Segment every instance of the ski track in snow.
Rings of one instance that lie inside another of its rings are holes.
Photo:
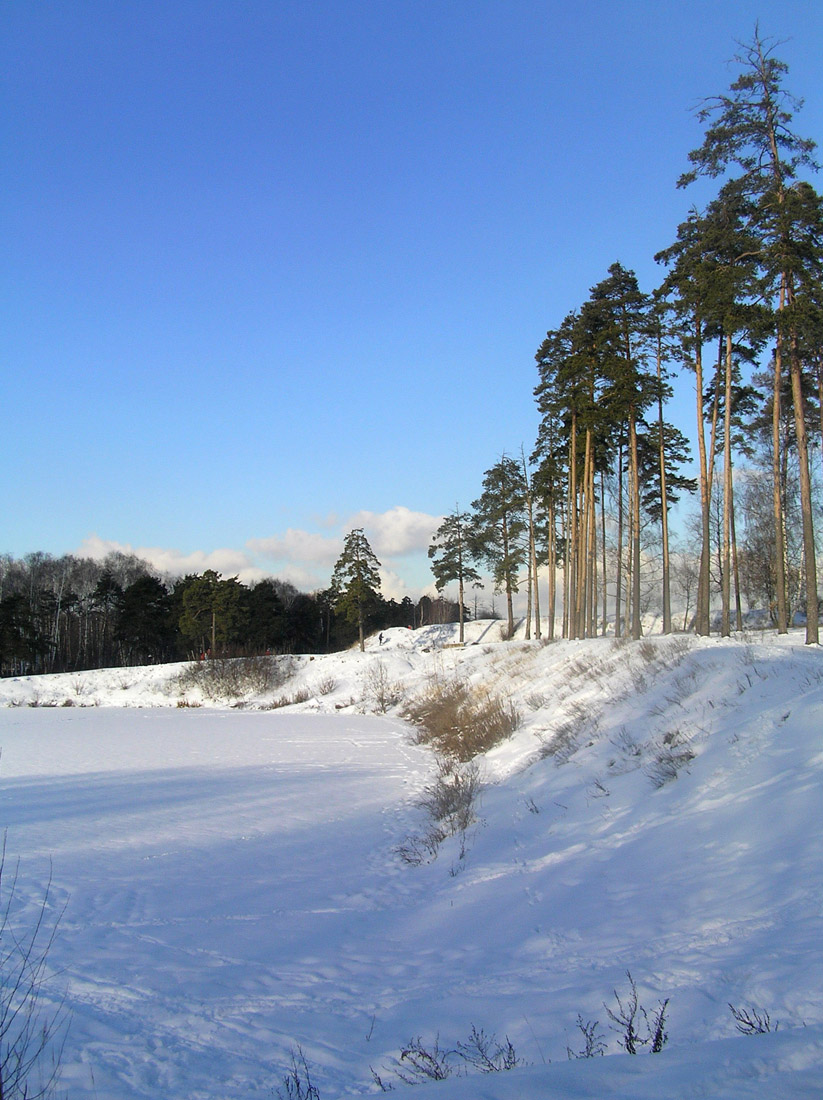
[[[20,857],[21,922],[32,919],[51,874],[51,911],[65,910],[50,958],[72,1014],[63,1081],[73,1100],[202,1100],[273,1095],[299,1043],[323,1099],[374,1092],[370,1065],[388,1081],[401,1045],[416,1035],[448,1046],[466,1038],[472,1025],[510,1038],[530,1068],[439,1083],[430,1090],[443,1100],[528,1097],[779,1099],[823,1095],[823,854],[818,836],[823,813],[823,656],[792,637],[725,641],[654,637],[642,642],[496,642],[497,623],[469,626],[475,645],[451,650],[452,628],[388,632],[366,652],[298,660],[295,687],[334,678],[334,691],[280,711],[210,705],[189,690],[182,709],[175,668],[124,669],[0,682],[0,783],[10,858]],[[517,734],[483,758],[484,791],[464,857],[454,837],[427,866],[408,866],[396,849],[423,821],[414,801],[435,772],[433,758],[398,717],[368,715],[369,670],[377,664],[409,693],[456,672],[473,683],[512,694],[524,717]],[[626,990],[630,970],[648,1009],[670,997],[669,1047],[654,1059],[621,1055],[603,1008]],[[568,1062],[565,1046],[578,1046],[577,1014],[599,1021],[612,1058]],[[781,1025],[777,1034],[736,1038],[727,1002],[766,1010]],[[687,746],[691,755],[672,779],[657,786],[667,753]]]

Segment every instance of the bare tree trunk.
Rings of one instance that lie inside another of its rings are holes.
[[[662,588],[663,634],[672,633],[670,578],[670,565],[668,515],[668,499],[666,473],[662,389],[662,351],[660,338],[658,338],[657,353],[658,409],[658,434],[661,501],[662,568],[663,569]]]
[[[597,632],[596,627],[598,601],[597,596],[597,525],[594,459],[593,452],[590,467],[589,504],[590,511],[589,528],[589,592],[588,637],[596,637]]]
[[[512,640],[514,633],[513,596],[511,579],[511,575],[507,567],[506,573],[505,586],[505,590],[507,610],[507,628],[508,638]],[[508,563],[510,559],[509,529],[505,513],[502,519],[502,543],[504,558]]]
[[[532,591],[533,593],[532,585],[533,581],[532,570],[532,564],[533,558],[531,550],[531,543],[529,539],[529,546],[527,556],[527,601],[524,636],[525,640],[531,640]]]
[[[623,430],[621,425],[618,441],[618,467],[617,480],[618,502],[618,518],[616,562],[615,632],[615,637],[622,637],[622,627],[621,616],[622,612],[623,530],[624,523],[623,504]]]
[[[634,409],[630,409],[629,421],[630,463],[632,517],[633,524],[632,541],[632,617],[631,635],[634,640],[641,638],[640,577],[640,508],[639,475],[636,426]]]
[[[590,516],[588,487],[591,475],[592,450],[591,443],[591,429],[587,427],[585,437],[584,466],[581,490],[581,503],[580,510],[582,517],[581,530],[579,536],[579,559],[577,585],[577,607],[578,613],[576,638],[585,637],[587,632],[587,606],[589,563],[589,524]]]
[[[573,413],[571,425],[570,442],[569,510],[567,536],[568,581],[567,588],[567,597],[568,637],[573,638],[577,637],[577,613],[576,590],[578,550],[577,489],[576,450],[576,418]]]
[[[775,570],[777,629],[779,634],[786,634],[788,630],[788,622],[786,588],[786,542],[784,528],[783,498],[781,472],[781,430],[782,354],[782,334],[778,325],[774,362],[772,428],[772,465],[775,554]],[[785,276],[781,281],[778,311],[782,311],[785,303]]]
[[[710,580],[710,540],[709,536],[710,514],[709,481],[704,428],[703,405],[702,336],[702,327],[700,319],[695,319],[695,363],[697,410],[697,425],[701,514],[701,551],[695,623],[696,634],[709,636],[710,630],[709,600]]]
[[[554,501],[552,496],[549,502],[549,523],[547,553],[549,574],[548,579],[548,636],[551,641],[555,638],[556,590],[556,537],[555,522],[556,522]]]
[[[731,532],[731,519],[730,515],[731,497],[731,385],[732,363],[732,344],[731,335],[726,334],[724,407],[724,469],[723,502],[722,565],[722,591],[721,636],[730,637]]]
[[[539,582],[536,549],[536,543],[533,518],[533,506],[530,494],[529,499],[529,519],[530,541],[529,552],[531,564],[534,591],[533,602],[535,629],[535,638],[540,641],[542,634],[540,611]]]
[[[796,331],[791,333],[790,352],[790,369],[794,410],[795,433],[798,458],[800,486],[806,599],[806,644],[819,644],[819,624],[815,542],[814,537],[810,473],[804,399],[802,389],[801,364]]]
[[[731,492],[731,529],[732,557],[735,593],[736,623],[736,628],[738,632],[743,630],[743,617],[742,606],[738,549],[736,535],[734,495],[734,484],[732,479]]]
[[[601,543],[602,565],[602,624],[601,628],[602,636],[606,637],[607,629],[607,603],[608,599],[607,578],[606,520],[605,497],[605,475],[601,470]]]
[[[521,459],[526,490],[527,519],[528,523],[528,575],[529,579],[527,620],[526,625],[526,639],[531,638],[531,614],[534,607],[535,621],[535,637],[539,640],[541,636],[538,577],[537,568],[533,499],[525,453],[521,446]]]

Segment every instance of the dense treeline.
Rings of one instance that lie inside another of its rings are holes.
[[[554,634],[556,617],[566,638],[593,636],[613,622],[615,633],[639,637],[643,612],[660,607],[664,632],[673,630],[672,585],[676,583],[684,621],[705,635],[717,624],[724,635],[742,626],[743,605],[766,607],[779,631],[785,632],[792,611],[803,612],[808,642],[818,642],[815,470],[809,455],[823,435],[823,200],[800,172],[814,169],[814,143],[794,134],[793,113],[799,105],[781,86],[787,69],[755,31],[754,40],[736,60],[740,72],[727,93],[706,102],[698,114],[707,131],[677,186],[686,187],[699,176],[720,179],[719,193],[702,212],[693,208],[676,232],[676,241],[654,257],[667,272],[652,293],[641,292],[634,273],[615,262],[587,299],[546,336],[536,353],[538,379],[534,393],[541,418],[538,436],[529,458],[503,456],[484,476],[482,494],[465,514],[458,508],[442,523],[430,550],[437,585],[475,583],[474,566],[483,564],[506,599],[509,627],[513,629],[512,595],[526,584],[528,629],[541,630],[538,566],[547,571],[549,632]],[[665,418],[675,372],[692,375],[696,396],[697,479],[684,476],[690,441]],[[671,551],[668,517],[681,493],[699,491],[697,546]]]
[[[101,561],[70,556],[54,557],[37,552],[22,559],[0,558],[0,672],[3,676],[185,660],[207,654],[234,656],[274,653],[322,652],[347,647],[357,638],[357,627],[337,608],[338,596],[332,589],[306,595],[284,580],[266,579],[247,585],[212,571],[171,580],[160,578],[144,560],[114,552]],[[395,626],[411,627],[455,619],[458,610],[446,600],[387,600],[374,591],[363,608],[363,622],[370,631]]]

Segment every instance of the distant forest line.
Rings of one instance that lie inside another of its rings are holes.
[[[163,580],[148,563],[135,556],[114,552],[101,561],[67,555],[56,557],[37,552],[18,559],[0,556],[0,676],[10,676],[189,660],[205,655],[244,656],[271,653],[318,653],[345,649],[357,640],[358,626],[335,608],[340,596],[331,590],[303,594],[288,582],[271,578],[247,585],[212,571]],[[365,623],[370,631],[456,620],[457,606],[447,599],[387,600],[376,591],[364,607]]]

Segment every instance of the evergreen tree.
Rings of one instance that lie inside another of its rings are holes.
[[[641,437],[641,447],[647,442],[645,460],[641,449],[640,461],[642,490],[641,504],[652,520],[660,523],[662,559],[662,602],[663,634],[669,634],[673,629],[671,605],[671,560],[668,516],[670,507],[677,503],[681,492],[696,492],[697,484],[695,479],[688,478],[678,471],[692,458],[688,439],[676,428],[664,420],[664,404],[672,395],[667,363],[672,353],[671,332],[666,322],[665,305],[656,292],[650,314],[650,333],[653,341],[655,361],[655,390],[657,406],[657,422],[644,441]],[[656,448],[652,442],[652,436],[656,437]]]
[[[707,448],[704,412],[704,348],[712,314],[713,281],[716,271],[707,220],[692,210],[687,220],[678,227],[676,243],[656,255],[655,259],[669,267],[669,272],[660,289],[661,300],[668,301],[672,315],[672,331],[676,333],[684,363],[694,371],[697,417],[698,467],[700,502],[701,547],[695,625],[697,634],[708,635],[710,631],[710,505],[711,493],[709,459],[711,448]]]
[[[181,634],[191,642],[197,644],[201,651],[208,651],[210,658],[216,658],[219,644],[225,653],[226,646],[237,642],[242,635],[242,587],[237,577],[223,580],[220,574],[213,570],[207,570],[201,577],[189,578],[182,595],[182,612],[179,623]]]
[[[655,400],[656,384],[646,369],[646,344],[649,333],[649,298],[640,292],[635,274],[616,263],[609,268],[608,278],[592,289],[592,299],[601,307],[605,334],[602,369],[605,383],[603,396],[613,425],[625,425],[628,446],[631,547],[630,566],[632,580],[630,629],[632,638],[638,639],[641,633],[640,610],[641,575],[640,514],[641,495],[639,475],[638,432],[645,411]],[[615,628],[619,632],[619,611]]]
[[[750,203],[749,228],[760,244],[758,260],[776,303],[775,395],[779,394],[783,357],[788,356],[798,451],[805,569],[806,643],[817,644],[819,635],[816,560],[801,350],[803,328],[819,315],[823,277],[823,203],[808,183],[798,179],[800,169],[815,167],[812,157],[815,144],[792,131],[793,111],[800,105],[782,86],[788,66],[773,56],[773,48],[761,38],[756,27],[753,41],[735,59],[740,71],[727,93],[709,100],[698,113],[700,121],[708,124],[702,145],[688,155],[693,167],[679,181],[683,187],[700,175],[716,178],[736,169],[734,184]],[[775,516],[776,537],[780,535],[781,517]],[[782,559],[782,547],[776,557]]]
[[[335,594],[335,608],[350,622],[357,625],[361,653],[365,649],[364,629],[369,607],[377,601],[380,585],[378,570],[380,565],[362,529],[355,529],[346,536],[343,551],[335,564],[332,580],[332,588]]]
[[[567,571],[566,539],[558,535],[558,523],[562,520],[569,481],[568,451],[565,428],[566,405],[559,381],[561,365],[570,352],[573,316],[569,315],[559,330],[550,330],[535,355],[540,379],[533,392],[541,417],[532,461],[537,464],[534,479],[534,488],[538,503],[545,519],[545,557],[548,569],[548,637],[554,639],[557,601],[557,563],[563,564],[564,579]],[[567,621],[566,606],[564,601],[564,634]]]
[[[504,455],[499,462],[485,473],[483,480],[483,494],[473,503],[472,538],[475,557],[485,561],[491,570],[496,591],[506,594],[508,635],[512,637],[514,633],[513,594],[518,591],[518,574],[526,560],[527,548],[525,537],[527,530],[525,515],[525,487],[521,467],[512,459]]]
[[[132,664],[156,662],[167,660],[174,654],[174,632],[171,597],[162,582],[153,577],[145,575],[126,587],[122,595],[116,635],[126,662]]]
[[[285,609],[278,590],[278,585],[273,579],[262,579],[243,592],[245,628],[244,643],[253,653],[277,652],[282,646],[285,635]]]
[[[462,645],[464,641],[464,587],[467,582],[480,587],[480,575],[471,563],[473,559],[473,549],[471,541],[468,537],[468,517],[456,506],[453,512],[445,518],[435,533],[428,552],[437,590],[440,594],[447,584],[457,581],[458,586],[459,640]]]

